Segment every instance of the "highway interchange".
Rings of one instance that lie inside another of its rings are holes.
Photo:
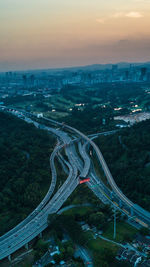
[[[100,150],[92,140],[96,135],[88,137],[76,129],[62,123],[52,120],[46,118],[42,118],[42,122],[38,122],[36,115],[23,111],[5,108],[5,111],[10,112],[15,115],[20,117],[29,123],[33,123],[37,127],[47,131],[51,134],[55,135],[57,139],[57,143],[50,157],[51,179],[51,183],[48,192],[42,201],[34,211],[23,221],[7,233],[0,237],[0,260],[4,259],[22,247],[27,246],[29,242],[41,233],[47,228],[47,218],[49,214],[57,213],[63,204],[79,184],[79,176],[86,177],[90,177],[90,181],[86,184],[100,200],[105,204],[109,204],[119,210],[124,214],[133,219],[135,223],[149,227],[150,225],[150,213],[132,202],[127,198],[117,186],[111,174]],[[68,176],[60,188],[54,194],[57,178],[57,171],[55,167],[55,157],[59,157],[60,162]],[[89,148],[91,147],[97,156],[100,166],[104,173],[108,183],[110,184],[108,188],[95,173],[94,166],[92,162],[92,158],[89,154]],[[60,153],[65,150],[66,158]],[[76,145],[74,144],[78,144],[78,150]],[[110,134],[106,132],[105,134]]]

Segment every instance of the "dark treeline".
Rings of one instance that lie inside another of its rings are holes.
[[[54,145],[55,139],[51,137],[45,132],[36,128],[31,123],[30,125],[25,122],[10,115],[0,112],[0,236],[14,226],[20,221],[24,219],[39,203],[47,192],[51,180],[49,162],[49,156]]]
[[[110,107],[105,108],[105,111],[104,109],[100,107],[92,108],[91,105],[88,104],[82,111],[75,107],[73,108],[72,113],[71,115],[63,118],[63,121],[68,124],[78,129],[83,132],[90,133],[94,133],[98,131],[103,130],[103,120],[104,118],[107,125],[105,125],[105,130],[107,126],[108,129],[114,129],[112,128],[113,118],[113,109]]]
[[[124,130],[120,131],[114,135],[105,137],[101,137],[96,141],[101,150],[108,165],[117,184],[128,197],[135,202],[142,206],[148,210],[150,210],[149,204],[150,202],[150,120],[146,120],[145,122],[142,122]]]
[[[92,105],[100,103],[102,104],[105,103],[110,103],[114,107],[118,105],[129,105],[131,100],[136,100],[136,103],[139,104],[145,101],[144,105],[145,107],[149,107],[150,100],[148,95],[145,90],[144,87],[149,86],[149,83],[144,85],[144,86],[138,83],[106,83],[102,84],[92,85],[90,89],[90,87],[86,87],[69,85],[65,86],[61,91],[61,93],[66,99],[70,100],[74,100],[75,98],[82,103],[90,104]]]

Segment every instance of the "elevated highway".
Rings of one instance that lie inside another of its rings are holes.
[[[112,176],[100,150],[92,140],[75,128],[63,124],[47,118],[42,118],[42,120],[51,123],[54,127],[59,126],[60,129],[56,129],[40,123],[35,120],[36,116],[26,112],[21,111],[25,119],[29,116],[31,122],[37,127],[47,131],[53,134],[58,138],[58,142],[53,152],[50,157],[50,164],[52,175],[52,181],[49,189],[45,197],[35,210],[23,221],[14,228],[0,238],[0,260],[8,256],[9,256],[17,250],[25,245],[42,232],[47,226],[47,218],[49,214],[58,212],[58,211],[66,200],[79,184],[79,176],[85,177],[90,174],[90,182],[87,183],[88,186],[98,198],[106,204],[110,204],[118,209],[123,213],[131,217],[134,213],[136,219],[145,223],[149,226],[150,224],[150,213],[146,211],[128,199],[117,186]],[[66,169],[68,169],[68,177],[61,187],[54,193],[56,183],[57,175],[54,162],[55,157],[59,155]],[[88,153],[87,145],[92,147],[96,154],[100,164],[100,166],[103,170],[109,184],[110,188],[106,187],[99,177],[97,177],[93,168],[92,160]],[[67,158],[67,160],[60,156],[60,151],[64,148]],[[78,147],[79,155],[76,151],[74,143],[77,139],[78,143]],[[16,113],[10,110],[11,113]],[[90,137],[92,138],[96,135]],[[80,140],[84,143],[82,144]]]
[[[41,233],[47,226],[47,218],[49,214],[57,212],[70,195],[78,185],[78,172],[76,155],[74,155],[72,148],[71,138],[65,133],[49,127],[45,126],[44,129],[42,125],[43,129],[51,132],[57,136],[58,138],[62,140],[62,144],[57,144],[50,158],[50,164],[52,172],[52,182],[49,189],[48,193],[36,209],[22,222],[14,228],[0,238],[0,260],[10,255],[23,246],[28,244],[31,240]],[[64,183],[58,190],[50,200],[50,198],[54,190],[56,182],[56,176],[57,176],[55,167],[54,163],[54,159],[57,153],[65,147],[66,154],[68,158],[68,163],[66,160],[65,163],[69,171],[69,175]]]

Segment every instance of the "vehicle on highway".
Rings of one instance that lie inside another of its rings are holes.
[[[90,181],[90,178],[83,178],[85,179],[81,179],[79,182],[79,184],[85,183]]]

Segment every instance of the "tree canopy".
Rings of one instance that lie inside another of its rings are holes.
[[[51,153],[55,140],[45,132],[34,127],[34,125],[27,123],[11,115],[0,112],[0,182],[0,232],[1,235],[13,227],[27,216],[40,202],[45,195],[49,187],[51,180],[49,162],[49,156]]]

